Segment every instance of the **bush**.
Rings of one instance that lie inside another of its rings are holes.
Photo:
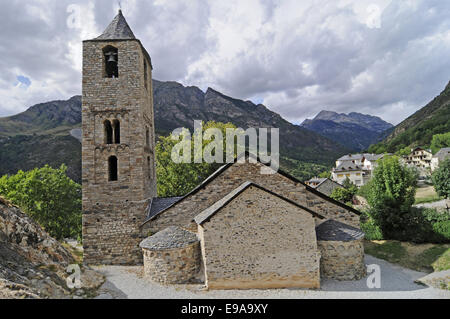
[[[450,159],[448,159],[441,163],[439,168],[433,173],[432,178],[436,191],[438,195],[446,198],[450,198]]]
[[[370,240],[381,240],[383,239],[383,235],[380,228],[376,224],[372,217],[367,213],[364,213],[361,217],[361,229],[365,234],[365,239]]]
[[[0,195],[1,195],[19,207],[37,222],[53,237],[59,240],[70,237],[81,240],[82,226],[81,186],[66,176],[67,167],[63,165],[58,169],[54,169],[48,166],[27,172],[20,171],[15,175],[9,177],[7,176],[0,177]]]
[[[396,239],[404,241],[410,241],[416,243],[450,243],[450,216],[446,213],[441,213],[433,209],[413,208],[404,221],[405,223],[403,229],[396,234]]]

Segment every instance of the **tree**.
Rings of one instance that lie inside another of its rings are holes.
[[[413,204],[415,200],[415,194],[417,179],[417,174],[411,169],[401,164],[397,156],[387,156],[378,161],[378,166],[374,171],[368,194],[368,202],[371,207],[371,215],[382,231],[385,239],[394,238],[404,231],[405,221],[409,219],[409,215]]]
[[[329,178],[330,180],[331,176],[331,172],[329,171],[324,171],[326,172],[321,172],[323,173],[319,174],[319,178]]]
[[[352,183],[349,178],[345,178],[347,179],[343,182],[343,188],[335,188],[332,193],[330,197],[336,200],[346,204],[351,205],[352,203],[353,198],[356,194],[358,190],[357,186]]]
[[[26,172],[20,171],[15,175],[9,177],[5,175],[0,180],[0,194],[19,207],[42,226],[51,236],[59,240],[70,237],[81,239],[82,225],[81,190],[81,186],[66,176],[67,167],[63,165],[58,169],[54,169],[46,165],[45,167]]]
[[[437,153],[440,149],[448,147],[450,147],[450,132],[448,132],[443,134],[439,134],[433,135],[433,137],[431,143],[431,149],[433,153],[433,154]]]
[[[446,159],[443,163],[441,163],[439,168],[433,173],[432,178],[434,185],[435,188],[439,196],[445,197],[446,199],[450,198],[450,159]]]
[[[224,163],[207,163],[203,161],[202,163],[194,163],[194,142],[195,136],[191,137],[189,131],[185,130],[177,139],[173,134],[166,137],[160,137],[156,147],[157,180],[158,182],[158,195],[162,197],[184,196],[202,182]],[[211,146],[213,142],[218,142],[222,143],[223,159],[225,159],[226,148],[225,141],[227,128],[233,129],[237,127],[230,123],[226,124],[212,121],[202,125],[202,133],[204,134],[209,128],[218,128],[222,133],[223,141],[210,140],[202,140],[202,152]],[[180,149],[180,157],[186,156],[186,161],[182,163],[177,163],[173,160],[172,155],[174,148]],[[188,150],[188,154],[184,154],[183,148]]]

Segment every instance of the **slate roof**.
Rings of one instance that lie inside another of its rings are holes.
[[[136,39],[124,16],[123,15],[121,9],[117,15],[103,33],[103,34],[95,39],[102,40],[113,40],[132,39]]]
[[[329,220],[325,222],[316,227],[316,235],[318,241],[341,241],[345,242],[357,240],[364,238],[364,234],[361,230],[342,223],[334,220]]]
[[[182,199],[184,197],[172,197],[168,198],[153,198],[151,205],[150,210],[147,216],[147,220],[158,214],[164,210],[170,207]]]
[[[310,209],[300,205],[291,200],[284,197],[264,188],[261,186],[252,182],[245,182],[227,195],[206,209],[194,218],[195,222],[200,225],[207,221],[212,217],[220,210],[224,207],[234,199],[240,194],[250,187],[253,186],[268,193],[277,197],[308,212],[314,216],[324,220],[324,217],[318,214]]]
[[[350,154],[343,156],[337,160],[340,161],[345,161],[360,160],[363,158],[364,158],[370,161],[375,161],[385,156],[385,154],[375,154],[365,153],[363,154]]]
[[[434,158],[438,158],[440,162],[441,161],[444,161],[445,159],[450,157],[450,148],[443,148],[432,157]]]
[[[161,250],[181,248],[185,247],[198,241],[200,241],[195,234],[175,226],[171,226],[144,240],[140,243],[140,247],[145,249],[154,250]]]
[[[333,171],[338,172],[346,171],[350,171],[363,170],[363,168],[357,165],[351,161],[345,161],[342,163],[337,167],[333,169]]]
[[[206,186],[230,167],[240,160],[244,156],[248,157],[250,156],[257,160],[258,162],[270,167],[270,165],[264,163],[255,155],[249,152],[245,152],[245,153],[234,160],[234,162],[226,164],[221,167],[198,186],[192,191],[170,206],[156,214],[146,219],[141,226],[145,225],[147,223],[173,206],[177,205],[177,204],[190,196],[195,194]],[[303,185],[307,191],[327,201],[358,215],[361,215],[361,212],[340,202],[333,199],[301,181],[289,174],[279,169],[277,173],[287,178],[296,183]]]

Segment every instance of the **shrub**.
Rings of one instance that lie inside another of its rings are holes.
[[[365,239],[370,240],[381,240],[383,239],[383,235],[380,228],[376,224],[372,217],[367,213],[364,213],[361,217],[361,229],[365,234]]]
[[[450,159],[448,159],[441,163],[439,168],[433,173],[432,178],[436,191],[438,195],[446,198],[450,198]]]

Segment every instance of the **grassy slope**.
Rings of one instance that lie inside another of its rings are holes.
[[[430,273],[434,271],[441,271],[450,269],[450,244],[415,244],[396,241],[366,241],[364,245],[366,253],[375,257],[386,260],[392,263],[398,264],[404,267],[418,271],[426,272]]]

